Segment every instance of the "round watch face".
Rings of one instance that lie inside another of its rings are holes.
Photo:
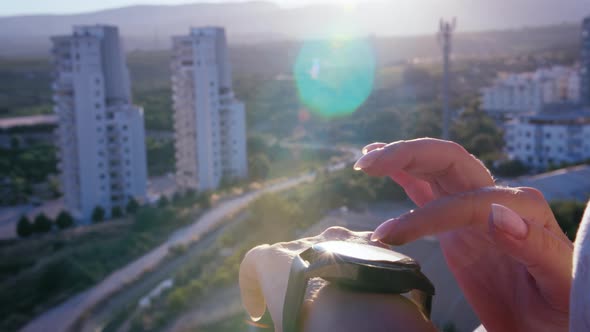
[[[404,255],[390,250],[370,245],[351,242],[339,241],[326,241],[328,242],[317,243],[312,247],[315,251],[325,253],[332,253],[339,256],[349,257],[360,260],[382,262],[398,262],[402,260],[414,261],[409,257]]]

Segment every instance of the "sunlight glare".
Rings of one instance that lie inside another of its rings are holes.
[[[293,70],[299,95],[302,102],[311,112],[324,117],[335,117],[349,115],[365,102],[373,89],[375,65],[375,60],[372,45],[369,39],[364,36],[356,26],[349,24],[341,24],[331,28],[327,38],[309,40],[304,43],[298,55]]]

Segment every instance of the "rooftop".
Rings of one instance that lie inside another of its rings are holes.
[[[576,200],[584,203],[590,199],[590,165],[582,165],[558,170],[533,176],[522,177],[512,180],[506,181],[502,183],[511,186],[523,186],[536,188],[542,192],[547,201],[562,200]]]
[[[10,118],[6,118],[0,119],[0,130],[4,130],[13,128],[18,127],[26,127],[44,125],[57,125],[58,121],[58,117],[55,115],[37,115],[35,116],[16,117]]]
[[[509,122],[511,124],[527,123],[548,124],[554,124],[577,125],[590,124],[590,109],[569,109],[571,110],[548,111],[537,113],[530,113],[521,115]]]

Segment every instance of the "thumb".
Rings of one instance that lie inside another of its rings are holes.
[[[540,291],[548,302],[557,310],[567,311],[569,306],[569,296],[570,292],[573,248],[572,244],[555,235],[541,224],[523,219],[514,211],[500,204],[492,204],[489,222],[491,237],[499,249],[524,265],[536,282]]]

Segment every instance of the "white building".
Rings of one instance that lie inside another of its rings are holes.
[[[516,114],[539,112],[547,105],[566,103],[576,104],[580,102],[580,73],[576,67],[555,66],[550,68],[540,69],[535,72],[500,74],[491,86],[481,90],[481,108],[493,117],[499,120],[510,118]]]
[[[120,41],[117,27],[98,25],[96,26],[75,26],[72,35],[53,37],[52,55],[55,68],[53,87],[55,104],[54,109],[59,118],[58,141],[62,187],[66,207],[74,217],[84,222],[88,222],[95,207],[101,206],[109,217],[113,208],[118,207],[124,209],[130,197],[141,198],[145,196],[147,175],[145,150],[143,110],[136,106],[132,105],[129,75]]]
[[[558,165],[563,162],[570,163],[583,161],[590,158],[590,111],[568,111],[522,115],[507,123],[505,132],[506,152],[511,159],[517,159],[534,168],[543,169],[550,165]]]
[[[208,27],[206,28],[192,28],[189,35],[173,37],[172,79],[176,154],[176,181],[179,186],[186,189],[207,190],[217,188],[223,180],[242,178],[247,176],[246,130],[244,105],[233,97],[231,72],[224,28]]]

